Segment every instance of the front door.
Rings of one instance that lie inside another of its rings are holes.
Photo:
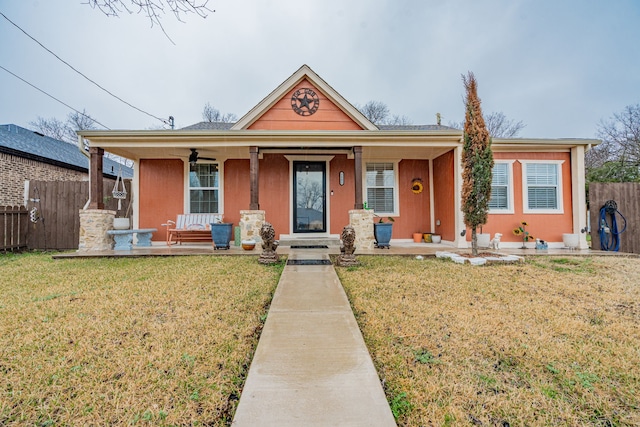
[[[293,215],[293,221],[294,233],[321,233],[326,232],[326,162],[315,162],[293,161],[293,167],[294,171],[293,176],[293,202],[294,206]]]

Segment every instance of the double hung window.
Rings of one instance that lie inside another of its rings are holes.
[[[379,162],[375,163],[366,163],[366,180],[365,178],[367,208],[375,210],[373,211],[377,214],[391,215],[396,213],[397,189],[396,164],[392,162]]]
[[[189,203],[190,213],[220,213],[220,176],[218,164],[214,163],[198,163],[190,167],[189,176]]]
[[[562,165],[562,161],[550,162],[523,162],[523,187],[524,213],[562,213],[563,209],[562,198],[562,176],[561,171]]]

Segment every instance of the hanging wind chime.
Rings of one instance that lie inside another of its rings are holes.
[[[120,166],[112,193],[114,199],[118,199],[118,210],[122,210],[121,204],[122,200],[127,198],[127,193],[122,175],[122,167]]]

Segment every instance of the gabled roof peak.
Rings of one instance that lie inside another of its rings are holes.
[[[302,66],[260,102],[231,127],[232,130],[239,130],[246,129],[257,120],[287,93],[303,80],[306,79],[319,90],[339,108],[363,129],[368,130],[375,130],[379,129],[359,111],[327,83],[306,64]]]

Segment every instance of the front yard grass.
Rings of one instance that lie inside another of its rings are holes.
[[[0,255],[0,425],[228,425],[231,421],[257,340],[284,264],[267,267],[259,265],[254,257],[211,257],[141,258],[51,260],[51,254]]]
[[[492,426],[574,425],[617,426],[640,426],[640,259],[617,257],[536,257],[519,264],[476,267],[435,259],[420,260],[398,257],[362,257],[360,267],[337,268],[385,388],[390,404],[400,426],[463,425]]]

